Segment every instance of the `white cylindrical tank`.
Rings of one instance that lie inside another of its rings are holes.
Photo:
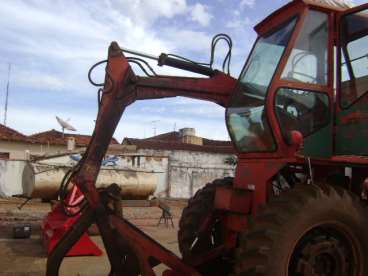
[[[125,169],[101,168],[96,184],[96,188],[106,187],[114,182],[119,185],[121,189],[121,194],[123,199],[145,199],[154,193],[157,186],[157,178],[156,173],[152,172],[130,170]],[[70,168],[66,166],[59,166],[31,163],[27,163],[24,169],[22,178],[23,194],[33,198],[52,199],[56,199],[57,197],[60,184],[65,174]]]
[[[24,169],[26,163],[24,161],[12,160],[0,160],[0,198],[5,198],[23,194],[22,185],[22,181],[21,176]]]
[[[194,136],[196,135],[195,128],[183,128],[179,130],[179,132],[181,136],[181,137],[186,136]]]

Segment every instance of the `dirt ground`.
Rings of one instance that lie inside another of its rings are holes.
[[[45,271],[47,255],[40,238],[40,224],[43,218],[50,210],[50,204],[38,201],[34,201],[26,205],[21,211],[16,208],[22,201],[15,199],[11,200],[0,200],[0,275],[44,275]],[[171,208],[174,218],[175,228],[167,227],[163,225],[156,226],[162,211],[156,207],[124,207],[124,217],[126,218],[157,241],[176,254],[179,254],[177,239],[178,219],[186,202],[181,202],[169,201],[168,204]],[[109,264],[105,253],[101,256],[97,257],[93,256],[81,257],[67,257],[62,264],[60,271],[60,275],[107,275],[109,271]],[[28,223],[32,225],[32,234],[30,239],[13,239],[12,234],[13,226],[18,225],[23,223]],[[99,236],[92,236],[92,239],[103,249],[102,241]],[[155,269],[157,275],[161,275],[165,268],[161,265]]]

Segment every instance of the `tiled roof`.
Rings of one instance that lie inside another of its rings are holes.
[[[65,145],[67,142],[67,138],[70,137],[74,137],[77,146],[87,146],[91,140],[91,136],[87,135],[74,134],[66,133],[63,136],[62,132],[57,131],[53,129],[52,130],[35,134],[28,136],[36,140],[40,143],[48,143],[58,145]],[[117,140],[114,138],[112,138],[111,144],[118,144]]]
[[[33,139],[30,138],[25,135],[22,134],[13,129],[8,127],[1,124],[0,125],[0,140],[7,141],[25,142],[29,142],[34,143]]]
[[[199,145],[184,143],[181,141],[181,137],[179,132],[173,131],[148,138],[144,139],[126,138],[123,140],[123,144],[131,145],[135,145],[139,148],[146,149],[169,150],[177,150],[196,151],[218,153],[231,154],[235,153],[232,143],[229,141],[212,140],[203,138],[203,145]]]
[[[180,133],[176,131],[172,131],[172,132],[165,133],[150,137],[151,138],[143,139],[146,140],[154,140],[171,141],[178,141],[180,138]]]

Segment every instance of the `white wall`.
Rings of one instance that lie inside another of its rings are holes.
[[[190,198],[197,190],[201,188],[207,183],[211,182],[216,179],[234,175],[235,167],[224,162],[226,158],[233,155],[228,154],[224,154],[201,152],[178,150],[161,150],[139,149],[138,153],[146,156],[142,164],[146,168],[151,168],[157,171],[163,170],[165,172],[159,176],[158,187],[155,194],[159,196],[166,196],[176,198]]]
[[[0,152],[6,152],[10,153],[10,159],[14,159],[23,160],[25,159],[25,151],[28,150],[32,154],[56,153],[66,151],[66,144],[65,146],[61,145],[54,145],[32,144],[28,143],[16,142],[0,141]]]
[[[227,154],[223,154],[177,150],[162,150],[140,149],[135,153],[121,154],[117,166],[121,168],[130,168],[136,170],[140,169],[152,171],[156,173],[158,180],[155,195],[161,197],[188,198],[192,196],[197,190],[215,179],[227,176],[233,176],[235,167],[224,162],[226,158],[233,155]],[[66,146],[52,146],[48,147],[44,145],[7,142],[0,141],[0,152],[10,152],[10,159],[24,159],[24,154],[25,150],[29,150],[32,154],[39,153],[58,153],[66,150]],[[65,164],[70,162],[69,157],[61,157],[60,162]]]
[[[216,179],[234,175],[234,166],[225,163],[225,159],[232,155],[226,154],[221,154],[200,152],[178,151],[173,151],[173,153],[170,157],[172,158],[170,164],[170,196],[176,198],[188,198],[193,196],[197,190],[201,188],[206,184],[211,182]]]

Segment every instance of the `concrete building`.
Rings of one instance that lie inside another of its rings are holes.
[[[171,132],[144,139],[125,138],[122,143],[124,145],[136,146],[136,152],[126,156],[125,166],[152,170],[158,172],[162,172],[159,176],[158,186],[155,193],[157,196],[179,198],[188,198],[194,195],[197,190],[215,179],[234,175],[234,170],[235,152],[232,146],[231,142],[206,139],[195,135],[195,130],[191,128],[185,128],[178,131]]]
[[[39,152],[41,148],[39,143],[35,140],[15,130],[0,124],[0,159],[25,159],[26,151]]]
[[[0,197],[11,197],[16,195],[20,195],[48,199],[57,194],[57,190],[64,175],[68,169],[77,164],[78,160],[90,141],[92,136],[76,134],[64,134],[58,131],[54,130],[43,132],[28,136],[6,126],[0,124]],[[138,172],[114,166],[115,159],[105,161],[106,167],[102,168],[101,179],[104,178],[103,185],[107,185],[113,183],[122,183],[128,192],[137,184],[139,187],[139,192],[141,195],[148,186],[153,187],[148,189],[155,190],[156,179],[152,180],[152,173]],[[108,153],[117,156],[127,151],[135,150],[135,148],[130,149],[121,145],[113,138]],[[23,172],[27,172],[26,176]]]
[[[194,129],[186,128],[179,131],[170,132],[145,139],[125,138],[121,145],[113,138],[103,164],[107,169],[151,173],[157,178],[155,196],[162,197],[189,198],[200,188],[217,178],[234,175],[234,151],[231,142],[211,140],[196,136]],[[27,160],[31,157],[48,157],[56,155],[55,158],[38,162],[61,166],[73,166],[81,156],[80,154],[90,141],[92,136],[76,134],[63,134],[56,129],[27,136],[0,124],[0,159],[8,159],[14,162],[1,163],[3,174],[7,172],[16,175],[23,169],[26,163],[18,160]],[[4,190],[8,189],[7,185]]]

